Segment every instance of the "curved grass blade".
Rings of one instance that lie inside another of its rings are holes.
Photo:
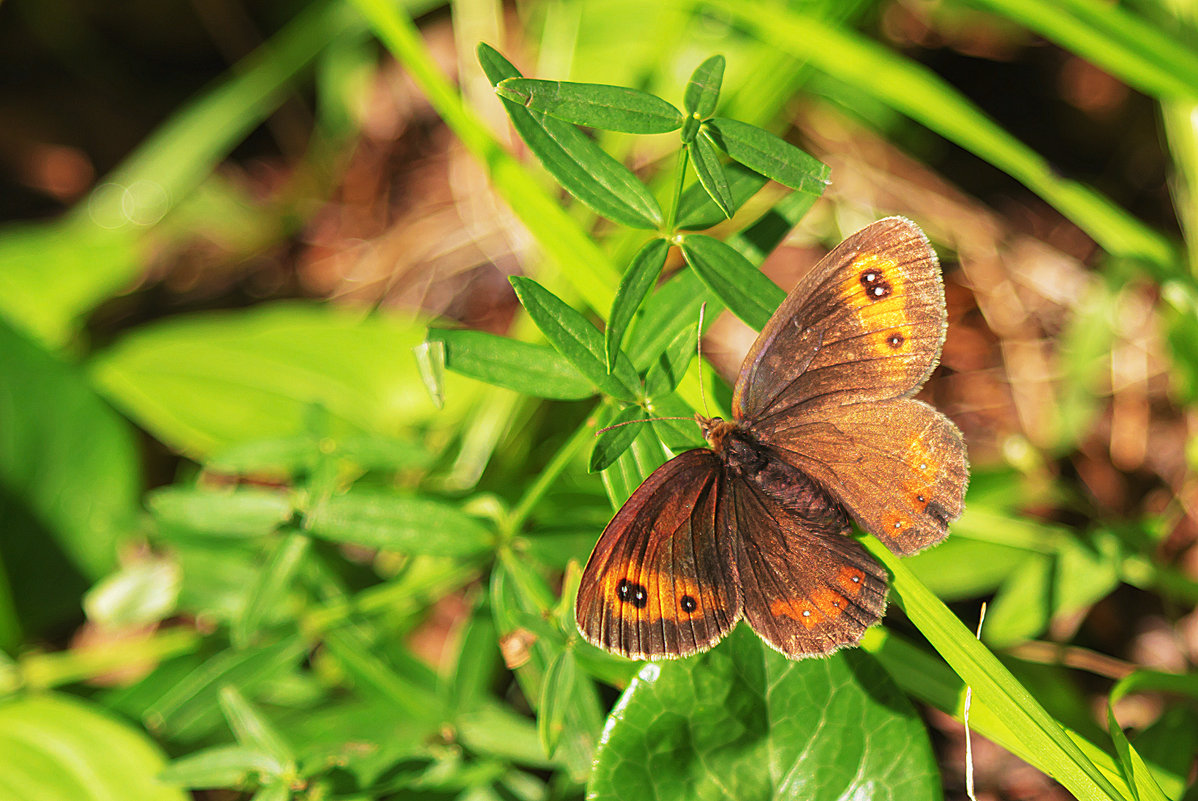
[[[502,97],[532,110],[569,122],[593,128],[637,134],[665,133],[678,129],[683,123],[683,114],[667,101],[645,92],[625,87],[597,84],[576,83],[525,78],[512,78],[501,81],[495,91]]]
[[[580,399],[595,394],[594,386],[571,363],[550,347],[528,343],[479,331],[451,329],[429,329],[428,341],[443,343],[446,368],[461,374],[536,397],[565,400]]]
[[[662,224],[662,212],[655,198],[633,173],[570,123],[531,111],[517,103],[503,99],[508,116],[521,138],[550,174],[573,196],[599,214],[615,222],[635,228],[654,229]],[[477,49],[479,61],[492,85],[521,75],[509,61],[488,45],[480,44]]]
[[[714,118],[704,123],[703,129],[710,134],[714,144],[735,160],[756,171],[793,189],[820,194],[829,181],[830,169],[816,158],[763,129],[735,120],[724,118]]]
[[[656,281],[665,263],[669,248],[669,242],[662,238],[655,238],[646,243],[634,257],[621,280],[611,311],[605,337],[605,351],[607,370],[611,371],[615,365],[626,330],[645,297]]]
[[[728,307],[738,317],[756,330],[761,330],[785,297],[785,293],[733,248],[711,237],[700,234],[690,234],[684,238],[681,247],[684,257],[703,281]]]
[[[735,209],[728,179],[725,174],[713,141],[706,130],[700,130],[696,136],[688,145],[690,158],[694,166],[699,182],[707,193],[717,205],[726,218],[731,218]]]

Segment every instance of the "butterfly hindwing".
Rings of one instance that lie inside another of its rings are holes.
[[[937,410],[915,399],[897,399],[892,401],[856,404],[766,421],[758,435],[769,442],[781,458],[815,480],[846,508],[862,527],[880,539],[894,553],[905,556],[942,541],[948,534],[948,523],[961,515],[969,474],[965,443],[956,426]]]
[[[946,325],[944,294],[937,257],[919,227],[904,218],[892,217],[875,222],[843,241],[802,279],[767,323],[747,356],[733,396],[733,416],[750,424],[803,407],[889,399],[913,393],[926,379],[938,360]]]
[[[728,514],[735,517],[735,526],[739,533],[738,570],[741,582],[745,620],[769,645],[792,659],[829,654],[842,647],[857,643],[865,629],[879,620],[886,606],[886,572],[857,542],[847,536],[847,521],[818,523],[787,509],[783,503],[745,480],[730,480]]]
[[[647,659],[682,656],[711,648],[735,623],[741,612],[741,596],[736,576],[732,537],[719,527],[719,502],[724,481],[720,459],[712,451],[702,449],[685,452],[657,469],[637,490],[605,528],[584,570],[575,609],[578,628],[590,643],[627,657]]]

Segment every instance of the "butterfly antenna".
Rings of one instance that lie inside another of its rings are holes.
[[[702,339],[704,328],[704,322],[706,302],[703,302],[700,307],[697,334],[697,353],[699,384],[701,397],[704,408],[704,417],[710,418],[710,413],[705,392],[703,378]]]
[[[690,417],[656,417],[652,418],[644,418],[625,421],[613,424],[597,430],[594,434],[597,436],[607,431],[624,426],[633,424],[646,423],[657,421],[677,420],[690,421],[694,419]]]

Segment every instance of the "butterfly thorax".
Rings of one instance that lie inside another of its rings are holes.
[[[727,476],[747,482],[774,499],[807,523],[823,530],[840,531],[848,527],[848,518],[844,508],[813,480],[799,469],[788,463],[769,447],[757,440],[750,428],[734,421],[696,416],[711,447],[723,462]]]

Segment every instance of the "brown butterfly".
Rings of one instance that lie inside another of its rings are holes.
[[[911,397],[935,368],[945,336],[946,310],[938,259],[919,227],[904,218],[892,217],[876,222],[846,239],[804,277],[772,316],[747,355],[735,386],[731,421],[695,416],[711,448],[686,451],[651,473],[605,528],[584,570],[575,610],[579,630],[591,644],[637,659],[680,657],[711,648],[743,616],[766,643],[792,659],[825,654],[855,643],[885,610],[887,583],[885,570],[848,534],[850,517],[899,556],[913,553],[943,540],[961,511],[969,473],[964,442],[957,428],[942,413]]]

